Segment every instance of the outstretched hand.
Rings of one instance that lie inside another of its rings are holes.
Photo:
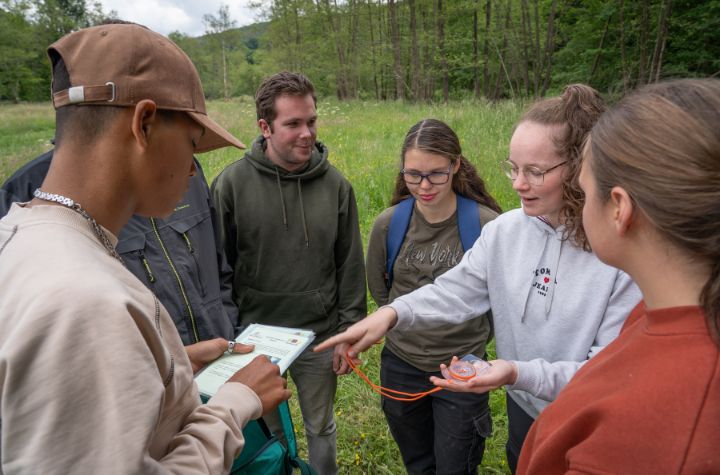
[[[196,373],[206,365],[218,358],[228,349],[228,340],[221,338],[216,338],[211,340],[201,341],[191,345],[185,346],[185,349],[192,366],[193,373]],[[236,343],[232,353],[241,354],[250,353],[254,350],[254,345],[249,345]]]
[[[238,371],[227,382],[239,382],[249,387],[261,399],[263,416],[274,409],[283,401],[289,399],[291,395],[291,391],[287,389],[287,380],[281,377],[279,367],[271,362],[265,355],[258,355],[249,364]]]
[[[384,307],[351,326],[344,332],[334,336],[316,346],[314,350],[317,352],[326,350],[337,345],[347,344],[351,345],[348,353],[351,358],[355,358],[360,353],[364,351],[380,340],[395,324],[397,320],[397,314],[391,307]]]
[[[439,387],[455,392],[463,392],[484,393],[508,384],[514,384],[517,379],[517,367],[514,363],[504,360],[499,359],[490,361],[491,366],[487,371],[467,381],[440,378],[434,376],[430,377],[430,382]],[[456,362],[458,358],[454,356],[451,364]],[[447,368],[447,365],[441,364],[441,369]]]

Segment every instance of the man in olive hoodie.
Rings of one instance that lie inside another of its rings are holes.
[[[212,186],[227,258],[234,271],[233,293],[240,310],[240,324],[258,323],[311,329],[316,333],[315,344],[343,330],[366,315],[365,274],[357,208],[352,186],[328,161],[328,149],[316,139],[316,100],[312,83],[302,74],[283,72],[264,80],[256,94],[258,124],[262,132],[244,158],[228,166],[215,180]],[[333,403],[336,387],[336,375],[346,374],[349,369],[343,357],[344,347],[336,347],[334,353],[313,353],[310,348],[288,369],[296,385],[308,441],[310,463],[322,474],[337,473],[335,424],[333,414]]]

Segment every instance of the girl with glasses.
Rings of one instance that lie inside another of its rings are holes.
[[[481,393],[506,386],[509,437],[506,446],[509,467],[514,471],[523,441],[533,421],[558,394],[580,367],[597,354],[616,337],[625,318],[640,299],[640,292],[627,274],[603,263],[591,252],[582,223],[583,194],[577,184],[581,148],[585,138],[605,108],[599,94],[588,86],[570,85],[561,96],[538,101],[522,116],[511,137],[508,160],[513,187],[521,199],[522,208],[505,213],[483,227],[481,236],[459,264],[428,285],[395,300],[341,334],[318,346],[318,351],[343,341],[353,344],[349,352],[353,356],[370,346],[392,328],[392,334],[401,334],[409,328],[436,328],[465,322],[492,309],[497,358],[489,370],[466,382],[432,377],[436,385],[453,391]]]
[[[486,192],[484,184],[471,163],[463,156],[459,139],[451,128],[439,120],[425,119],[412,126],[406,135],[400,155],[401,170],[397,177],[391,204],[375,221],[368,246],[366,268],[369,291],[379,307],[428,283],[458,264],[464,253],[458,225],[458,195],[471,201],[477,211],[474,217],[481,227],[496,217],[501,210],[495,200]],[[481,396],[441,391],[414,402],[402,402],[382,397],[382,408],[393,436],[399,448],[408,473],[462,474],[475,472],[482,459],[485,439],[492,433],[487,394]],[[440,376],[439,363],[449,361],[457,351],[485,355],[485,346],[491,335],[491,325],[483,311],[475,319],[430,330],[411,330],[387,335],[381,358],[381,384],[388,389],[413,393],[426,391],[434,387],[429,380],[430,375]],[[408,212],[402,208],[401,202],[411,206],[410,219],[390,275],[387,271],[388,251],[387,239],[391,220],[398,213]]]
[[[720,473],[720,81],[712,79],[675,81],[645,87],[621,102],[595,125],[586,144],[579,182],[586,195],[583,213],[584,226],[593,249],[603,262],[621,268],[636,280],[643,294],[643,301],[631,312],[618,338],[579,371],[559,397],[537,420],[523,449],[519,471],[532,474],[577,473]]]

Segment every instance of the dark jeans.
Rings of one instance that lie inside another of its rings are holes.
[[[492,434],[492,425],[487,394],[454,393],[443,389],[416,402],[401,402],[382,397],[382,407],[392,434],[399,447],[406,469],[410,475],[420,474],[457,475],[475,474],[482,460],[486,438]],[[383,349],[381,359],[381,384],[386,388],[413,393],[426,391],[435,387],[429,381],[430,376],[442,377],[440,372],[424,372],[401,360],[387,349]]]
[[[512,473],[515,473],[522,446],[527,435],[534,420],[531,416],[526,413],[508,394],[506,398],[508,421],[508,440],[506,444],[506,454],[509,467]]]

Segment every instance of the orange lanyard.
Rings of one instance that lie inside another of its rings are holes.
[[[411,402],[416,401],[443,389],[439,386],[427,391],[418,393],[409,393],[385,388],[372,382],[354,363],[346,352],[345,359],[354,372],[364,380],[371,388],[375,392],[383,396],[396,401]]]

